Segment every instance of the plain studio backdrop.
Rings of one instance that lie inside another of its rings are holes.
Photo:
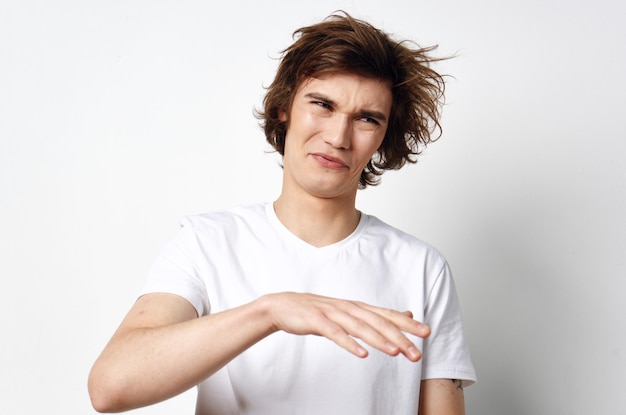
[[[457,55],[435,67],[450,76],[443,116],[443,137],[424,152],[419,163],[384,175],[380,186],[359,193],[358,207],[437,246],[449,260],[454,271],[479,383],[466,390],[468,414],[625,414],[626,324],[626,46],[625,5],[617,0],[477,1],[226,1],[1,1],[0,6],[0,288],[0,414],[93,414],[86,389],[87,371],[133,302],[154,257],[176,231],[181,216],[245,203],[271,201],[279,194],[281,175],[278,156],[271,154],[253,114],[275,72],[279,52],[291,42],[291,33],[341,8],[402,38],[410,38],[425,46],[438,43],[440,56]],[[194,389],[165,403],[132,412],[138,414],[193,414]]]

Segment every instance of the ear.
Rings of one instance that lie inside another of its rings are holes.
[[[279,116],[279,120],[282,122],[286,122],[288,117],[287,118],[287,113],[284,111],[280,111]]]

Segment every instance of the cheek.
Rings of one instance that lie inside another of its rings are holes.
[[[372,158],[380,146],[376,142],[372,143],[371,141],[367,143],[363,143],[362,147],[357,150],[358,156],[356,156],[358,159],[358,170],[362,170]]]
[[[299,123],[302,129],[313,130],[322,128],[324,119],[313,113],[309,112],[303,112],[299,119]]]
[[[362,152],[368,154],[370,159],[381,146],[383,141],[384,137],[377,137],[379,136],[374,137],[370,136],[370,137],[365,138],[361,144]]]
[[[324,129],[324,122],[310,113],[302,113],[296,118],[291,117],[291,121],[288,125],[287,135],[300,142],[304,142]]]

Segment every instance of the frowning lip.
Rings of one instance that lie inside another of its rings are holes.
[[[327,154],[323,153],[311,153],[311,156],[321,165],[333,169],[344,169],[350,167],[346,162],[339,158],[331,156]]]

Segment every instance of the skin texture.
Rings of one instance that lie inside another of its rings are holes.
[[[404,333],[424,338],[430,334],[430,328],[413,319],[410,311],[385,309],[358,302],[304,293],[282,292],[267,295],[236,308],[198,318],[192,304],[177,295],[157,293],[145,295],[138,299],[93,366],[88,383],[92,405],[99,412],[117,412],[152,404],[176,395],[198,384],[251,346],[277,331],[300,335],[324,336],[354,355],[366,359],[367,353],[361,344],[365,343],[387,354],[417,362],[422,354]],[[391,90],[387,83],[350,74],[341,74],[306,81],[297,91],[289,114],[283,114],[288,125],[285,149],[282,193],[274,204],[277,216],[290,231],[311,245],[324,246],[341,240],[354,231],[361,215],[354,206],[361,170],[380,145],[385,134],[391,103]],[[462,414],[462,395],[450,380],[422,382],[421,415]]]
[[[309,79],[297,90],[292,105],[291,112],[287,118],[288,126],[285,144],[284,162],[286,187],[290,187],[289,191],[309,194],[315,197],[327,199],[346,198],[351,201],[356,193],[361,173],[382,142],[385,134],[392,101],[390,87],[387,82],[345,74],[339,74],[318,79]]]
[[[412,319],[410,314],[375,307],[360,303],[308,294],[287,292],[268,295],[243,306],[196,319],[195,309],[183,298],[169,294],[148,294],[138,299],[93,367],[89,379],[89,390],[94,408],[101,412],[117,412],[152,404],[181,393],[205,379],[256,342],[279,330],[295,334],[325,336],[358,357],[366,357],[367,353],[351,335],[390,355],[402,354],[412,361],[420,360],[421,354],[403,333],[404,331],[424,338],[430,331],[428,327]]]
[[[354,207],[361,171],[381,144],[385,134],[392,100],[390,86],[385,82],[350,74],[338,74],[318,79],[311,79],[303,83],[295,94],[290,113],[283,115],[288,124],[285,145],[283,183],[281,195],[274,205],[277,214],[282,223],[297,236],[315,246],[324,246],[341,240],[350,234],[357,226],[361,214]]]
[[[421,382],[421,387],[419,411],[418,415],[464,415],[465,413],[463,385],[461,381],[452,379],[430,379]]]

